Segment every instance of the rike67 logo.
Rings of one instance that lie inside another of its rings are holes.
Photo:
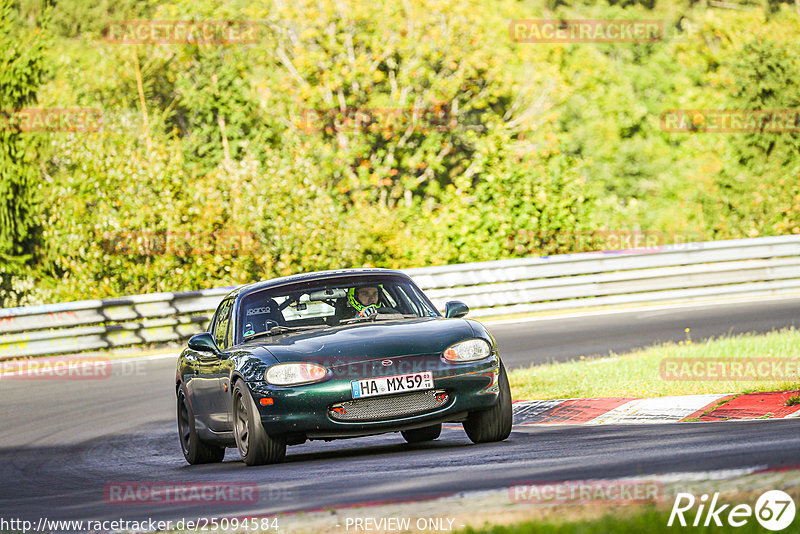
[[[676,522],[681,526],[703,527],[716,526],[721,527],[726,524],[731,527],[740,527],[748,523],[754,517],[763,528],[772,531],[782,531],[791,525],[795,517],[796,507],[793,498],[788,494],[779,490],[770,490],[761,495],[757,500],[754,508],[747,504],[740,504],[733,506],[729,504],[722,505],[718,503],[720,493],[714,493],[709,503],[709,495],[704,494],[697,500],[694,495],[687,493],[678,493],[668,520],[667,526],[671,527]]]

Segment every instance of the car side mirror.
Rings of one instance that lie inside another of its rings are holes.
[[[460,301],[450,301],[446,303],[445,310],[445,316],[448,318],[458,318],[466,316],[468,314],[469,310],[468,306],[464,303]]]
[[[188,343],[190,349],[201,352],[210,352],[215,355],[219,355],[221,352],[217,346],[211,334],[207,332],[202,332],[204,333],[197,334],[191,337]]]

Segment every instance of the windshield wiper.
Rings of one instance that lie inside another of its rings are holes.
[[[271,336],[292,332],[303,331],[301,330],[312,329],[316,326],[307,326],[291,327],[280,325],[278,325],[273,327],[268,330],[244,336],[244,340],[248,341],[258,337]]]
[[[385,313],[379,313],[368,316],[360,317],[355,317],[341,321],[341,324],[355,324],[369,321],[372,322],[379,320],[393,320],[411,318],[418,318],[418,316],[413,314]]]

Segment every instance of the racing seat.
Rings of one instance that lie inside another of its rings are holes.
[[[357,314],[356,310],[350,306],[346,298],[339,298],[335,304],[335,308],[334,315],[330,318],[328,318],[333,320],[328,322],[328,324],[338,324],[342,320],[351,318],[356,316]]]
[[[255,333],[264,332],[277,325],[286,325],[286,321],[278,304],[274,299],[268,299],[262,303],[247,309],[242,322],[243,326],[243,335],[247,335],[251,331]]]

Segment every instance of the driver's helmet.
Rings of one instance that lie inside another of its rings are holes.
[[[356,297],[356,293],[357,287],[353,287],[348,289],[347,295],[348,300],[348,304],[358,312],[360,313],[367,306],[360,303]],[[358,287],[377,287],[379,291],[378,303],[380,303],[380,292],[382,288],[382,284],[378,284],[374,286],[367,285]],[[380,304],[376,304],[372,306],[377,306]]]

